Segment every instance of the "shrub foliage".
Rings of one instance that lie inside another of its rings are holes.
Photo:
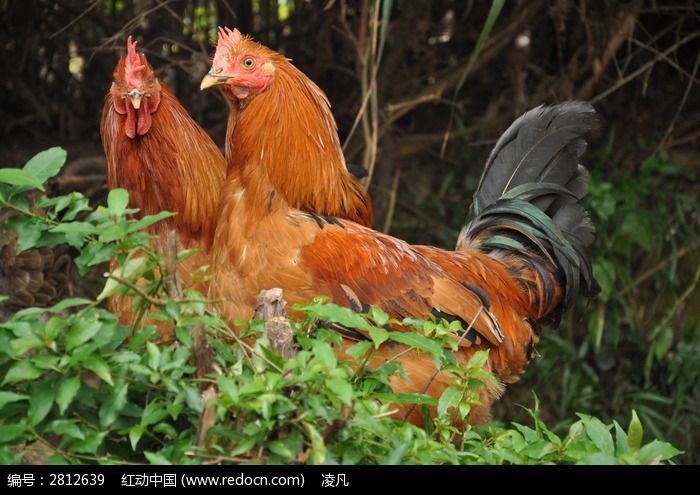
[[[67,154],[58,147],[37,154],[21,169],[0,169],[0,204],[14,212],[1,227],[17,232],[19,251],[68,243],[75,251],[75,264],[83,277],[116,256],[121,266],[106,277],[102,290],[93,298],[67,298],[50,307],[22,309],[0,325],[0,462],[5,463],[285,463],[415,463],[428,464],[655,463],[671,461],[681,451],[658,439],[644,444],[642,423],[633,411],[628,427],[580,414],[563,435],[554,434],[540,418],[537,400],[527,424],[471,426],[463,435],[452,426],[454,416],[465,418],[478,398],[477,389],[491,377],[482,368],[488,354],[478,352],[467,365],[456,364],[447,334],[455,330],[445,321],[404,320],[415,330],[407,333],[391,332],[389,316],[376,308],[362,315],[320,299],[298,308],[306,317],[291,324],[299,352],[287,359],[272,351],[262,321],[240,322],[244,329],[240,336],[208,309],[206,298],[192,290],[173,298],[165,291],[167,271],[158,252],[151,250],[144,228],[170,215],[165,213],[134,220],[125,190],[111,190],[106,205],[92,209],[80,193],[28,201],[28,196],[59,172]],[[403,374],[400,365],[389,360],[376,370],[365,365],[374,348],[386,340],[395,340],[430,354],[438,367],[454,372],[454,383],[436,400],[421,394],[395,394],[389,386],[391,378]],[[150,315],[147,321],[162,320],[174,327],[175,338],[165,344],[152,323],[126,328],[102,304],[107,297],[128,292],[133,295],[135,308]],[[334,322],[368,331],[373,340],[356,344],[348,350],[349,359],[341,362],[335,354],[341,337],[318,322]],[[201,376],[195,365],[196,341],[192,332],[204,327],[214,356],[213,372]],[[420,428],[393,417],[397,403],[435,409],[437,415]]]

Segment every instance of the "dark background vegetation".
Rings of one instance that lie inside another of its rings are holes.
[[[521,404],[532,406],[534,389],[544,421],[563,432],[577,411],[625,422],[634,408],[650,432],[686,451],[683,462],[700,462],[700,290],[700,186],[700,7],[693,1],[536,0],[506,2],[479,54],[473,53],[492,6],[489,1],[428,1],[183,0],[106,0],[65,2],[0,0],[0,167],[19,166],[38,151],[58,145],[68,148],[69,164],[54,185],[60,193],[78,189],[98,203],[105,195],[104,163],[98,129],[99,114],[114,66],[130,33],[194,117],[223,145],[227,109],[220,95],[198,91],[199,82],[209,65],[216,25],[234,26],[288,56],[329,94],[349,161],[368,168],[379,228],[410,241],[452,246],[490,147],[512,119],[533,106],[576,98],[592,101],[601,114],[603,128],[585,159],[591,173],[589,206],[600,234],[594,248],[595,272],[602,289],[600,296],[571,312],[557,332],[546,331],[537,358],[519,384],[510,388],[495,410],[495,420],[522,420]]]

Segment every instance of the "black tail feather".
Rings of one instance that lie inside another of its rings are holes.
[[[514,253],[528,258],[526,265],[551,263],[565,293],[564,308],[572,303],[582,284],[591,289],[594,285],[590,261],[585,249],[593,242],[595,231],[586,211],[579,202],[585,196],[587,170],[578,162],[587,148],[586,136],[597,128],[598,123],[593,106],[584,102],[569,102],[549,107],[537,107],[518,118],[498,140],[487,162],[473,201],[465,226],[461,232],[458,247],[476,247],[498,256],[504,253]],[[550,294],[541,294],[542,302],[549,299]],[[545,289],[550,290],[550,283],[546,280]]]

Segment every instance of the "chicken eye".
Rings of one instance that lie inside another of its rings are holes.
[[[249,70],[252,69],[255,65],[255,61],[252,57],[248,57],[244,59],[242,63],[244,67],[244,68]]]

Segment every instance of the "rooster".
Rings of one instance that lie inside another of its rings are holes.
[[[225,74],[212,71],[202,80],[201,89],[222,85],[223,93],[231,104],[227,129],[226,152],[228,163],[249,163],[259,161],[264,164],[275,195],[279,193],[290,206],[318,214],[348,219],[366,226],[372,225],[372,210],[370,198],[364,187],[348,170],[339,141],[336,123],[330,109],[329,101],[321,89],[282,55],[241,35],[238,30],[221,30],[214,62],[215,67],[229,66],[233,70]],[[235,51],[224,49],[231,44],[238,46]]]
[[[155,214],[164,210],[176,213],[174,217],[149,227],[148,232],[159,237],[153,239],[153,247],[162,252],[166,252],[167,232],[173,228],[178,235],[179,249],[200,248],[198,253],[184,260],[179,270],[186,286],[191,284],[191,273],[209,263],[208,257],[214,235],[220,189],[225,177],[226,163],[224,156],[204,130],[194,121],[165,83],[158,78],[144,55],[136,52],[136,43],[130,36],[127,42],[127,54],[121,57],[113,73],[113,82],[106,96],[101,119],[101,137],[107,160],[108,188],[125,188],[130,194],[130,206],[139,209],[138,216]],[[130,298],[111,300],[111,309],[121,315],[122,322],[129,322],[130,316]],[[206,287],[201,283],[194,285],[199,291],[206,291]]]
[[[289,303],[306,303],[318,294],[359,311],[373,304],[396,317],[430,317],[461,321],[466,331],[454,337],[459,346],[456,359],[465,363],[478,349],[490,349],[487,369],[498,379],[481,389],[481,406],[473,409],[468,420],[473,423],[486,421],[491,403],[501,395],[504,384],[517,381],[535,351],[541,323],[554,320],[575,301],[582,285],[591,290],[594,284],[586,248],[594,239],[594,228],[579,201],[584,197],[586,169],[578,163],[586,147],[585,136],[598,126],[594,111],[588,103],[573,102],[531,110],[516,120],[497,142],[487,162],[466,221],[454,252],[427,246],[413,246],[349,220],[297,208],[280,192],[274,153],[263,147],[258,155],[228,152],[228,176],[222,190],[221,210],[212,250],[214,274],[209,295],[223,301],[219,309],[230,319],[251,318],[257,295],[261,289],[281,286]],[[269,132],[272,124],[264,117],[283,114],[295,105],[293,92],[286,98],[266,99],[281,59],[233,31],[221,31],[213,66],[201,86],[224,85],[224,93],[241,98],[244,114],[257,102],[261,103],[245,125],[280,137],[287,131]],[[396,392],[424,392],[437,398],[450,383],[451,375],[436,371],[431,357],[396,343],[384,343],[373,356],[373,366],[392,358],[402,363],[407,379],[395,377],[392,384]],[[286,158],[285,182],[291,181],[290,174],[305,163],[298,161],[300,144]],[[346,345],[367,336],[354,332],[342,332]],[[297,179],[313,190],[313,177],[304,170]],[[406,417],[415,422],[422,421],[418,410],[406,410]]]

